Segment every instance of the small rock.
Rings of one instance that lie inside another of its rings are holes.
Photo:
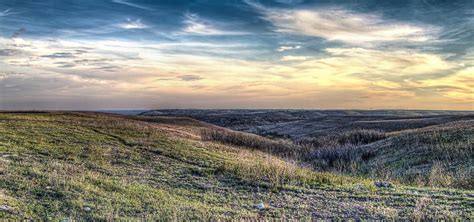
[[[89,212],[91,211],[91,208],[86,206],[86,207],[83,208],[84,211]]]
[[[0,210],[3,211],[10,211],[11,209],[12,208],[6,205],[0,205]]]
[[[257,209],[262,210],[266,207],[265,206],[263,202],[261,202],[255,206]]]
[[[375,181],[374,184],[376,187],[381,188],[390,188],[394,186],[390,183],[391,182],[386,181]]]

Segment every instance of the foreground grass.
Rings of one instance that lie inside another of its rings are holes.
[[[133,219],[188,220],[225,219],[270,217],[303,218],[358,218],[423,217],[426,212],[431,212],[430,216],[472,218],[471,212],[473,199],[469,191],[451,190],[434,190],[404,187],[392,189],[376,189],[370,180],[316,172],[262,152],[200,140],[199,131],[206,126],[184,120],[155,121],[150,119],[136,120],[118,116],[90,113],[50,113],[20,114],[0,114],[0,206],[0,218],[58,220],[68,218],[82,218],[94,220]],[[254,205],[263,201],[267,207],[264,211],[256,209]]]

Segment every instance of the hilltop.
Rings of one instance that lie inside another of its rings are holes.
[[[256,148],[255,141],[246,146],[204,139],[202,133],[210,130],[240,133],[184,117],[157,117],[125,116],[96,113],[65,112],[21,113],[0,113],[0,218],[53,220],[81,218],[96,220],[129,219],[154,219],[185,220],[273,218],[301,219],[318,218],[353,218],[376,219],[399,218],[438,218],[443,217],[471,219],[474,199],[471,189],[463,189],[418,187],[395,182],[388,188],[374,186],[374,180],[369,176],[351,175],[315,170],[299,161]],[[397,136],[409,131],[401,131],[388,137],[383,146],[376,146],[381,140],[363,146],[375,146],[382,150],[379,157],[383,159],[383,150],[398,142]],[[246,137],[271,143],[275,141],[251,135]],[[446,125],[445,129],[450,132],[458,126]],[[467,130],[461,127],[456,133]],[[467,129],[472,130],[472,123]]]

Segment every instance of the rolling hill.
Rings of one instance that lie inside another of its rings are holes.
[[[200,138],[203,130],[228,130],[189,118],[124,116],[108,114],[76,112],[56,112],[18,113],[0,113],[0,217],[12,219],[56,220],[71,219],[108,220],[192,220],[277,218],[292,219],[343,218],[366,219],[460,218],[471,219],[474,200],[472,190],[464,189],[416,187],[395,183],[389,188],[375,186],[369,176],[351,176],[328,172],[318,172],[291,159],[282,158],[254,147],[239,146]],[[417,138],[397,139],[407,131],[389,136],[380,147],[380,141],[364,145],[369,149],[376,145],[378,162],[396,172],[397,164],[390,161],[384,153],[394,145],[403,142],[410,143]],[[457,133],[467,129],[447,124],[442,129],[451,132],[456,129],[445,142],[457,143]],[[432,137],[428,136],[427,141],[423,140],[418,143],[430,143]],[[262,139],[256,135],[248,138]],[[404,163],[413,164],[408,158]],[[425,130],[416,132],[424,135]],[[440,133],[442,139],[445,133]]]

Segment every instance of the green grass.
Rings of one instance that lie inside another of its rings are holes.
[[[364,218],[413,217],[416,209],[416,203],[422,196],[433,199],[426,208],[443,217],[450,216],[471,218],[472,199],[467,190],[447,190],[435,191],[424,188],[413,192],[413,188],[401,186],[391,190],[374,188],[371,180],[315,171],[292,162],[256,150],[200,140],[199,132],[208,125],[181,119],[134,119],[112,115],[89,113],[58,113],[0,113],[0,203],[5,209],[0,211],[0,218],[54,220],[66,219],[119,220],[190,220],[264,218],[278,217],[293,218],[341,218],[360,217]],[[258,210],[253,206],[261,201],[268,206],[265,210]]]

